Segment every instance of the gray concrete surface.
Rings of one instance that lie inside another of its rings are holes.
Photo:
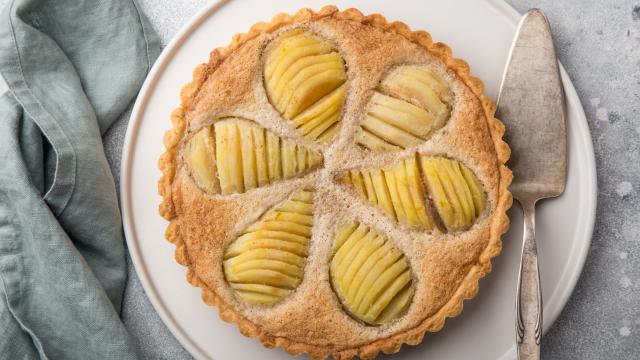
[[[552,23],[559,57],[573,81],[585,109],[592,135],[597,160],[599,189],[597,217],[592,243],[582,276],[564,311],[543,340],[542,359],[640,359],[640,0],[606,0],[598,1],[576,0],[506,0],[521,13],[534,6],[544,10]],[[189,355],[167,330],[149,302],[132,265],[130,267],[122,317],[144,359],[190,359]],[[166,45],[183,24],[208,1],[198,0],[138,0]],[[106,134],[104,144],[115,178],[118,183],[121,150],[129,114],[125,114]],[[0,0],[1,6],[9,0]]]

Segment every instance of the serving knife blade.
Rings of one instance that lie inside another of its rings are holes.
[[[559,196],[564,191],[566,180],[566,158],[565,99],[549,23],[542,10],[532,9],[523,16],[514,40],[498,97],[496,116],[506,124],[505,138],[512,150],[509,166],[513,172],[514,178],[510,188],[514,198],[520,203],[523,210],[524,222],[523,244],[516,299],[516,340],[519,359],[539,359],[542,330],[542,300],[535,234],[535,203],[541,199]]]

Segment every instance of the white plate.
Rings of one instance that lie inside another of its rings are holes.
[[[207,61],[209,52],[215,47],[226,46],[234,34],[247,31],[254,22],[268,20],[278,12],[294,12],[301,7],[320,8],[326,2],[313,0],[284,1],[238,0],[224,4],[214,3],[204,9],[184,27],[164,51],[149,75],[136,102],[129,125],[123,151],[121,192],[126,238],[138,275],[153,305],[174,335],[195,358],[278,359],[289,357],[284,351],[264,349],[256,339],[245,338],[231,325],[220,320],[215,309],[207,306],[201,301],[200,290],[192,287],[185,280],[185,269],[174,261],[174,246],[164,239],[165,221],[158,215],[157,206],[161,200],[156,191],[156,183],[160,175],[156,162],[163,150],[162,136],[170,126],[170,112],[179,105],[179,89],[191,79],[192,69],[198,64]],[[569,167],[568,181],[565,193],[559,198],[542,202],[538,208],[537,229],[543,287],[545,331],[554,322],[567,301],[581,272],[590,242],[594,223],[596,199],[596,179],[593,149],[586,119],[577,94],[566,73],[562,70],[568,107]],[[519,17],[517,12],[501,1],[439,1],[399,0],[380,2],[361,0],[336,1],[341,8],[356,7],[365,13],[383,13],[388,19],[404,21],[413,29],[424,29],[430,32],[435,40],[449,43],[456,56],[468,61],[474,74],[485,81],[487,95],[496,97],[507,56]],[[405,359],[510,359],[515,357],[514,336],[514,297],[522,228],[521,212],[516,205],[510,213],[513,226],[505,236],[503,254],[494,261],[493,272],[481,282],[480,296],[465,303],[465,311],[457,318],[449,319],[441,332],[427,335],[419,347],[406,347],[394,357]]]

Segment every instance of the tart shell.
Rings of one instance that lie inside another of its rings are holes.
[[[491,271],[491,259],[500,253],[502,244],[500,237],[508,230],[509,222],[506,212],[512,204],[512,197],[508,189],[512,179],[512,173],[505,165],[510,155],[510,149],[502,138],[505,130],[504,126],[495,116],[495,104],[483,94],[484,88],[482,81],[470,75],[468,63],[453,57],[447,44],[433,42],[429,33],[422,31],[412,31],[403,22],[388,22],[381,14],[364,15],[356,9],[339,10],[334,6],[326,6],[316,12],[310,9],[302,9],[293,15],[279,13],[269,23],[256,23],[247,33],[235,35],[227,48],[217,48],[211,52],[208,63],[199,65],[194,71],[192,82],[184,87],[180,94],[181,106],[172,113],[173,128],[166,132],[164,139],[166,150],[159,160],[158,165],[162,173],[158,186],[162,201],[159,208],[160,214],[170,222],[166,232],[166,238],[176,246],[175,257],[178,262],[188,268],[187,279],[192,285],[202,288],[203,302],[219,308],[219,315],[225,322],[236,323],[243,336],[258,337],[265,347],[281,347],[293,355],[307,353],[310,357],[320,359],[330,356],[340,359],[348,359],[356,356],[364,359],[373,358],[381,351],[388,354],[398,352],[403,344],[416,345],[421,342],[426,332],[438,332],[443,326],[446,318],[457,316],[462,310],[464,300],[476,297],[479,280]],[[277,337],[271,335],[237,311],[196,275],[184,243],[177,230],[177,215],[173,192],[177,166],[177,160],[180,142],[187,130],[185,114],[195,106],[197,96],[204,83],[231,54],[245,43],[261,34],[273,32],[287,25],[318,20],[327,17],[350,21],[375,27],[384,31],[397,34],[422,47],[441,61],[467,86],[480,101],[495,150],[499,175],[498,194],[490,225],[490,237],[487,245],[481,252],[476,264],[472,265],[451,298],[437,311],[414,327],[374,341],[348,348],[338,349],[301,342],[284,337]]]

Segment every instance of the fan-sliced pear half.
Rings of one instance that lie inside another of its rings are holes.
[[[269,99],[278,112],[287,120],[291,121],[306,137],[323,142],[331,140],[338,130],[343,104],[346,97],[346,71],[344,61],[338,52],[326,41],[313,34],[300,30],[293,30],[282,34],[270,43],[266,50],[264,72],[264,81],[267,94]]]
[[[350,223],[338,227],[334,243],[332,259],[330,265],[330,276],[332,285],[344,307],[354,317],[368,324],[384,324],[402,315],[410,305],[414,291],[411,271],[408,262],[402,253],[383,236],[366,226],[356,223]]]
[[[470,169],[458,161],[441,157],[435,157],[424,155],[417,155],[401,161],[389,169],[369,169],[351,170],[342,177],[342,181],[353,187],[362,198],[382,209],[387,214],[395,220],[406,225],[432,230],[440,223],[446,231],[452,232],[469,229],[485,207],[486,197],[479,181]]]
[[[222,120],[201,129],[189,139],[185,145],[183,155],[195,183],[204,191],[211,194],[220,193],[224,194],[241,193],[284,179],[294,178],[320,166],[323,160],[320,153],[297,144],[291,139],[281,137],[247,120],[233,118]]]
[[[259,221],[248,227],[229,247],[224,255],[223,266],[225,278],[235,294],[245,301],[252,304],[270,305],[282,300],[294,291],[302,280],[307,257],[313,222],[313,192],[309,190],[302,190],[294,193],[287,201],[264,214]]]
[[[374,150],[397,150],[419,145],[427,139],[438,129],[444,126],[450,115],[451,92],[446,84],[425,66],[410,65],[396,67],[382,81],[378,89],[374,92],[357,134],[357,142],[367,148]]]

